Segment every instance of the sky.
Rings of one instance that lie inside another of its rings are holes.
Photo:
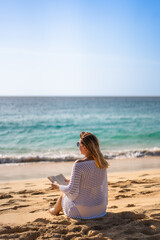
[[[4,0],[0,0],[0,96],[99,96],[160,96],[160,0],[151,0],[78,0]]]

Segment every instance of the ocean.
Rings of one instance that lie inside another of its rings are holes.
[[[12,163],[50,161],[73,161],[81,156],[76,144],[79,140],[79,136],[80,132],[85,131],[91,132],[97,136],[99,140],[102,152],[106,159],[122,158],[129,157],[156,156],[160,156],[160,97],[0,97],[0,163]]]

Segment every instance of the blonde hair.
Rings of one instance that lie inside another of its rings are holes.
[[[80,136],[81,142],[84,146],[85,145],[88,150],[95,161],[97,165],[98,168],[103,169],[108,168],[109,164],[108,163],[104,158],[102,153],[101,152],[99,144],[97,137],[93,134],[89,132],[81,132]]]

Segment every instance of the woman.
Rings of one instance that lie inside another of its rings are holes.
[[[108,202],[108,191],[107,176],[107,172],[108,162],[104,159],[100,150],[99,143],[97,137],[91,133],[87,132],[82,132],[80,135],[80,140],[77,144],[81,153],[86,157],[84,159],[78,160],[74,163],[72,170],[71,178],[69,182],[68,186],[64,185],[58,185],[57,183],[53,183],[52,186],[53,189],[58,189],[63,192],[54,207],[50,209],[50,213],[54,215],[58,215],[61,210],[68,216],[72,218],[81,219],[88,219],[101,217],[106,214],[106,209]]]

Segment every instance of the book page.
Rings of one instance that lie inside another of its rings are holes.
[[[64,181],[66,180],[66,179],[63,174],[58,174],[60,175],[53,176],[49,176],[48,179],[52,182],[56,181],[58,184],[63,185],[68,185],[68,183]]]
[[[60,174],[56,176],[56,179],[60,182],[58,183],[62,185],[66,185],[68,184],[64,181],[66,180],[63,174]]]
[[[57,181],[55,176],[49,176],[48,179],[53,183],[55,181]]]

